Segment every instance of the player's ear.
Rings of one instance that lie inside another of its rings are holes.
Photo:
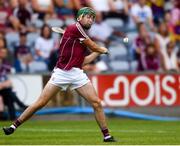
[[[77,19],[77,21],[81,21],[83,16],[83,14],[81,14]]]

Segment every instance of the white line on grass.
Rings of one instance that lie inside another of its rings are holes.
[[[68,146],[66,145],[25,145],[28,146]],[[142,146],[161,146],[159,145],[139,145]],[[23,145],[5,145],[8,146],[25,146]],[[140,146],[138,145],[120,145],[123,146]],[[94,146],[92,145],[77,145],[80,146]],[[78,146],[76,145],[67,145],[70,146]],[[106,146],[104,145],[95,145],[98,146]],[[108,146],[116,146],[114,145],[109,145],[108,143]],[[178,145],[170,145],[173,146],[180,146]],[[170,146],[168,145],[162,145],[165,146]]]
[[[97,132],[100,130],[86,129],[53,129],[37,128],[22,128],[18,130],[22,131],[37,132],[66,132],[66,133],[70,132],[74,132],[79,133],[86,132],[90,133],[88,132]],[[154,131],[150,130],[113,130],[113,132],[128,133],[174,133],[171,131],[166,131],[158,130]]]

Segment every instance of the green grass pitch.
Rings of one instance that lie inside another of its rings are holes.
[[[17,130],[14,134],[9,136],[5,136],[1,129],[0,134],[0,145],[60,145],[108,145],[106,144],[113,145],[135,145],[133,144],[140,145],[167,145],[174,144],[172,145],[180,144],[180,122],[173,122],[151,121],[136,120],[124,119],[114,119],[108,118],[108,124],[112,135],[119,141],[115,143],[102,143],[102,136],[95,121],[85,121],[87,120],[81,121],[29,121],[25,123],[20,127]],[[0,121],[0,127],[7,126],[11,123],[9,122],[4,122]]]

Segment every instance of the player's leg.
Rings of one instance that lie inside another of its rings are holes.
[[[88,82],[87,84],[77,89],[76,89],[79,94],[83,97],[90,103],[93,108],[95,112],[95,117],[97,121],[100,128],[102,128],[107,127],[107,123],[106,122],[105,117],[101,103],[101,101],[98,97],[94,88],[91,83],[92,82]]]
[[[41,94],[36,102],[27,108],[18,119],[20,119],[18,120],[22,123],[28,119],[38,110],[45,106],[50,99],[54,97],[55,97],[55,96],[59,90],[60,88],[50,83],[47,83]]]
[[[12,127],[6,128],[3,129],[6,135],[12,134],[16,128],[30,118],[35,112],[41,108],[46,105],[49,100],[56,95],[60,88],[50,83],[47,83],[41,94],[37,100],[37,101],[27,108],[13,124],[13,125],[10,126]]]
[[[83,97],[90,103],[93,108],[95,113],[95,117],[98,124],[101,129],[102,132],[104,137],[104,141],[110,142],[114,142],[115,141],[112,136],[110,136],[107,126],[107,124],[105,116],[102,105],[101,106],[101,101],[98,97],[96,92],[91,82],[88,82],[88,83],[81,87],[76,89],[79,94]]]

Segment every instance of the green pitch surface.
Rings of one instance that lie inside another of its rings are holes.
[[[134,120],[118,119],[109,119],[108,121],[110,129],[112,134],[118,141],[117,143],[102,143],[102,136],[95,121],[29,121],[25,123],[20,127],[17,130],[14,134],[9,136],[5,136],[1,129],[0,136],[0,145],[12,145],[10,144],[19,145],[67,145],[65,144],[74,145],[97,145],[95,144],[102,145],[109,144],[127,145],[125,144],[132,145],[136,144],[139,145],[147,145],[145,144],[154,145],[161,145],[159,144],[167,145],[172,144],[177,145],[175,144],[180,144],[180,122],[171,122],[149,121]],[[0,127],[7,126],[11,123],[9,122],[0,122]]]

